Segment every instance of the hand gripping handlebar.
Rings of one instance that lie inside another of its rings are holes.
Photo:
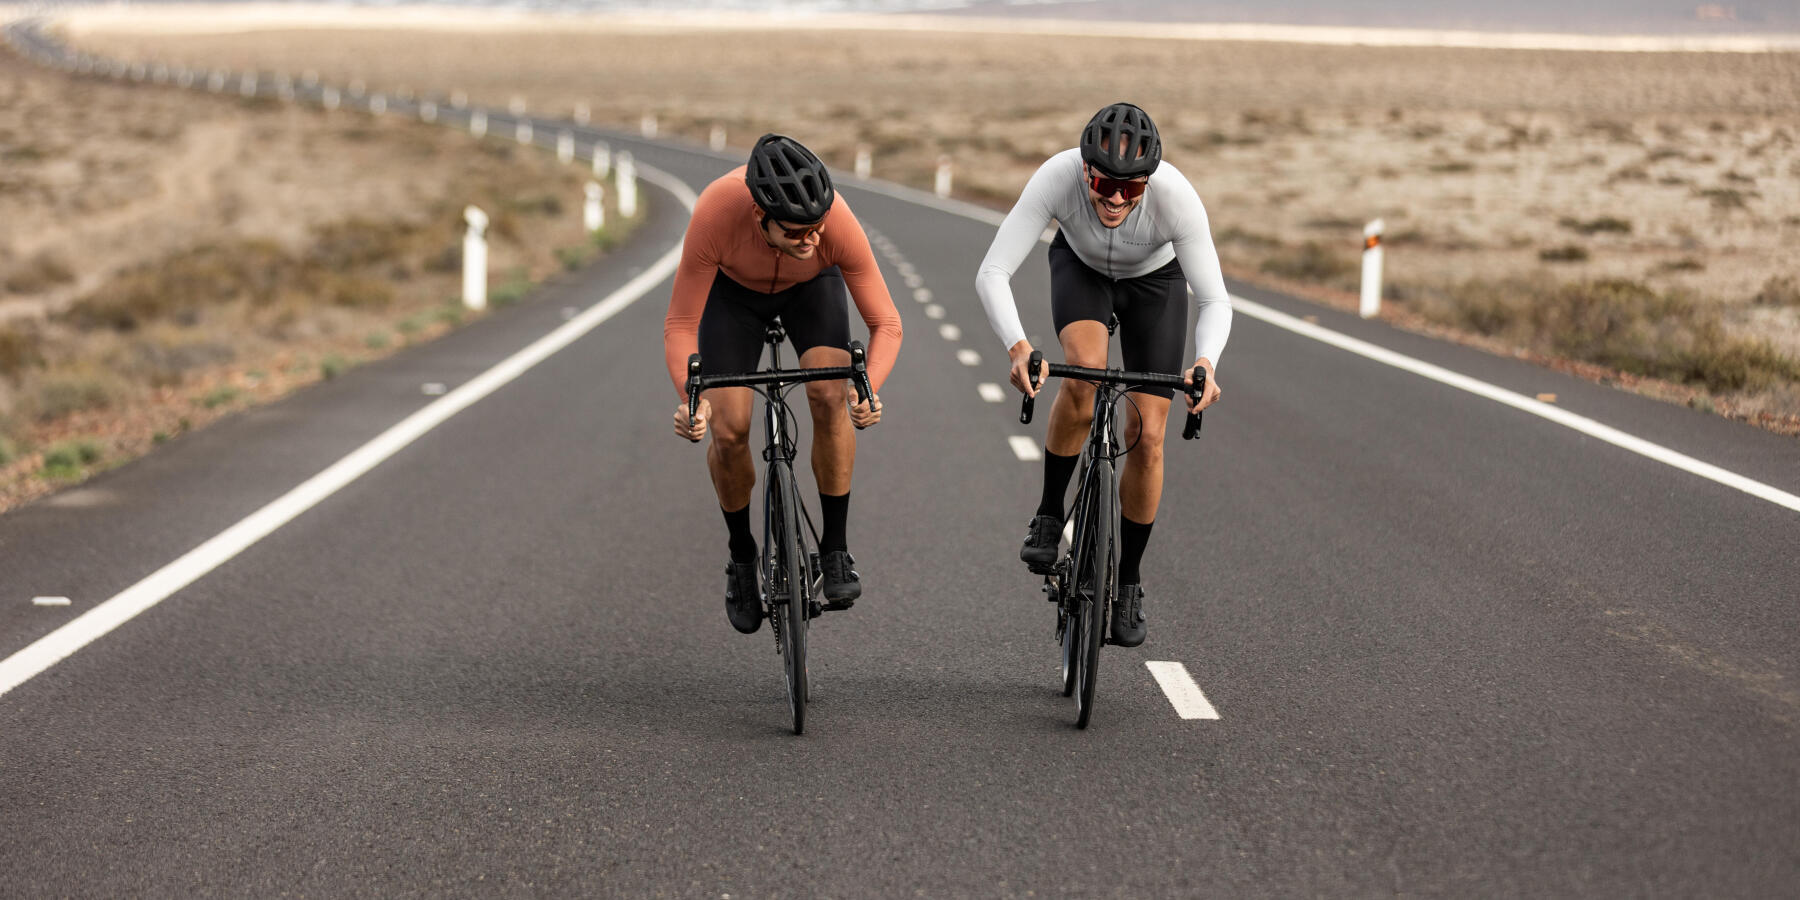
[[[1050,363],[1047,375],[1113,384],[1121,387],[1140,386],[1159,386],[1175,388],[1185,392],[1196,404],[1203,395],[1206,382],[1206,371],[1195,369],[1193,384],[1188,384],[1183,376],[1136,372],[1111,369],[1096,369]],[[1029,359],[1028,368],[1030,383],[1034,391],[1038,388],[1045,367],[1041,351],[1034,350]],[[1187,416],[1182,435],[1185,440],[1193,440],[1202,428],[1202,413],[1190,412]],[[1034,414],[1035,398],[1027,394],[1022,400],[1020,424],[1030,424]]]
[[[782,386],[839,378],[849,378],[855,386],[859,403],[868,402],[874,392],[867,373],[866,348],[860,341],[852,341],[849,346],[852,364],[844,367],[827,367],[791,370],[770,370],[743,374],[701,375],[701,362],[699,354],[691,354],[688,359],[686,389],[688,399],[690,427],[695,421],[701,392],[710,387],[775,385]]]

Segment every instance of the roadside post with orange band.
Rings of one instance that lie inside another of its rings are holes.
[[[1383,252],[1381,244],[1381,236],[1385,225],[1381,218],[1366,223],[1364,230],[1365,243],[1363,253],[1360,304],[1360,315],[1364,318],[1372,318],[1379,313]]]

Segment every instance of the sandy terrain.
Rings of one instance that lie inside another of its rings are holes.
[[[1599,52],[1402,47],[945,31],[932,20],[894,20],[882,31],[854,30],[858,20],[795,20],[748,28],[696,28],[693,19],[558,18],[548,30],[530,16],[510,15],[485,27],[468,11],[332,12],[329,28],[300,29],[292,17],[270,32],[236,18],[165,15],[149,30],[140,10],[132,24],[85,17],[74,30],[79,44],[128,57],[299,71],[378,85],[437,85],[495,104],[522,97],[536,110],[565,112],[586,103],[597,119],[631,126],[655,113],[662,131],[700,140],[718,123],[739,143],[767,129],[792,132],[836,164],[848,166],[859,143],[872,147],[877,175],[925,188],[940,154],[955,161],[958,194],[1004,207],[1043,157],[1071,145],[1093,108],[1130,97],[1155,114],[1170,144],[1165,157],[1188,174],[1207,203],[1221,251],[1240,274],[1264,271],[1351,291],[1364,221],[1386,219],[1391,293],[1432,318],[1457,325],[1463,295],[1508,291],[1525,301],[1558,285],[1609,278],[1692,299],[1735,337],[1767,339],[1789,357],[1800,355],[1800,294],[1800,273],[1800,53]],[[1800,392],[1762,390],[1727,398],[1755,409],[1800,412]],[[770,49],[778,39],[806,48],[785,60]],[[431,37],[406,44],[394,21]]]
[[[496,297],[513,297],[576,253],[593,254],[580,226],[580,198],[586,170],[500,139],[477,142],[463,133],[402,120],[75,78],[40,70],[0,50],[0,509],[142,452],[156,441],[440,332],[464,318],[452,301],[460,295],[461,210],[473,201],[492,214],[490,283]]]

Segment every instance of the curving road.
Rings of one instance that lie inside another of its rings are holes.
[[[1220,376],[1229,391],[1197,443],[1171,440],[1164,510],[1145,567],[1152,635],[1144,648],[1104,652],[1095,724],[1081,732],[1056,688],[1052,613],[1014,557],[1039,476],[1013,399],[983,396],[1005,373],[971,285],[994,214],[847,177],[842,192],[871,229],[909,332],[881,426],[861,435],[850,538],[868,587],[865,601],[815,627],[809,734],[788,734],[773,642],[732,632],[720,610],[723,533],[699,451],[667,433],[671,402],[658,340],[668,289],[658,270],[686,224],[680,184],[697,190],[737,157],[574,127],[580,154],[601,139],[667,174],[646,186],[647,220],[631,246],[462,331],[177,440],[143,459],[0,519],[0,895],[1015,896],[1314,894],[1774,896],[1800,882],[1800,532],[1800,443],[1247,288]],[[385,434],[389,453],[182,578],[167,569]],[[1543,415],[1569,412],[1756,484],[1725,483]],[[1216,717],[1183,718],[1145,662],[1179,663]],[[1395,365],[1385,350],[1552,406],[1519,408]],[[43,651],[124,596],[142,608],[46,664]],[[502,383],[488,371],[558,329],[571,342]],[[1022,298],[1047,296],[1041,257],[1014,282]],[[535,141],[549,144],[567,123],[533,119]],[[433,423],[401,444],[390,429],[404,420]],[[516,119],[489,109],[489,130],[511,135]],[[1027,300],[1027,322],[1047,331],[1048,310]],[[62,53],[15,28],[26,52]]]

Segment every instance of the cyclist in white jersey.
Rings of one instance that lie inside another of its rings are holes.
[[[1232,312],[1205,210],[1194,188],[1174,166],[1162,163],[1160,137],[1149,115],[1133,104],[1117,103],[1100,110],[1083,130],[1080,146],[1053,156],[1034,174],[1001,225],[979,271],[975,285],[991,325],[1009,352],[1011,384],[1035,397],[1026,369],[1031,352],[1009,281],[1052,220],[1059,226],[1049,251],[1053,319],[1067,364],[1097,368],[1108,367],[1108,319],[1117,316],[1124,368],[1135,371],[1184,372],[1191,385],[1195,369],[1206,374],[1205,393],[1190,409],[1205,409],[1221,396],[1214,371],[1229,334]],[[1131,447],[1121,479],[1120,591],[1110,625],[1114,642],[1127,646],[1141,645],[1146,631],[1139,566],[1158,509],[1162,487],[1163,443],[1172,390],[1139,387],[1128,410],[1125,443]],[[1020,556],[1035,573],[1046,574],[1053,565],[1065,511],[1065,495],[1092,417],[1094,387],[1076,380],[1062,380],[1053,404],[1047,432],[1043,495]],[[1183,368],[1188,288],[1199,305],[1194,334],[1197,360]]]

